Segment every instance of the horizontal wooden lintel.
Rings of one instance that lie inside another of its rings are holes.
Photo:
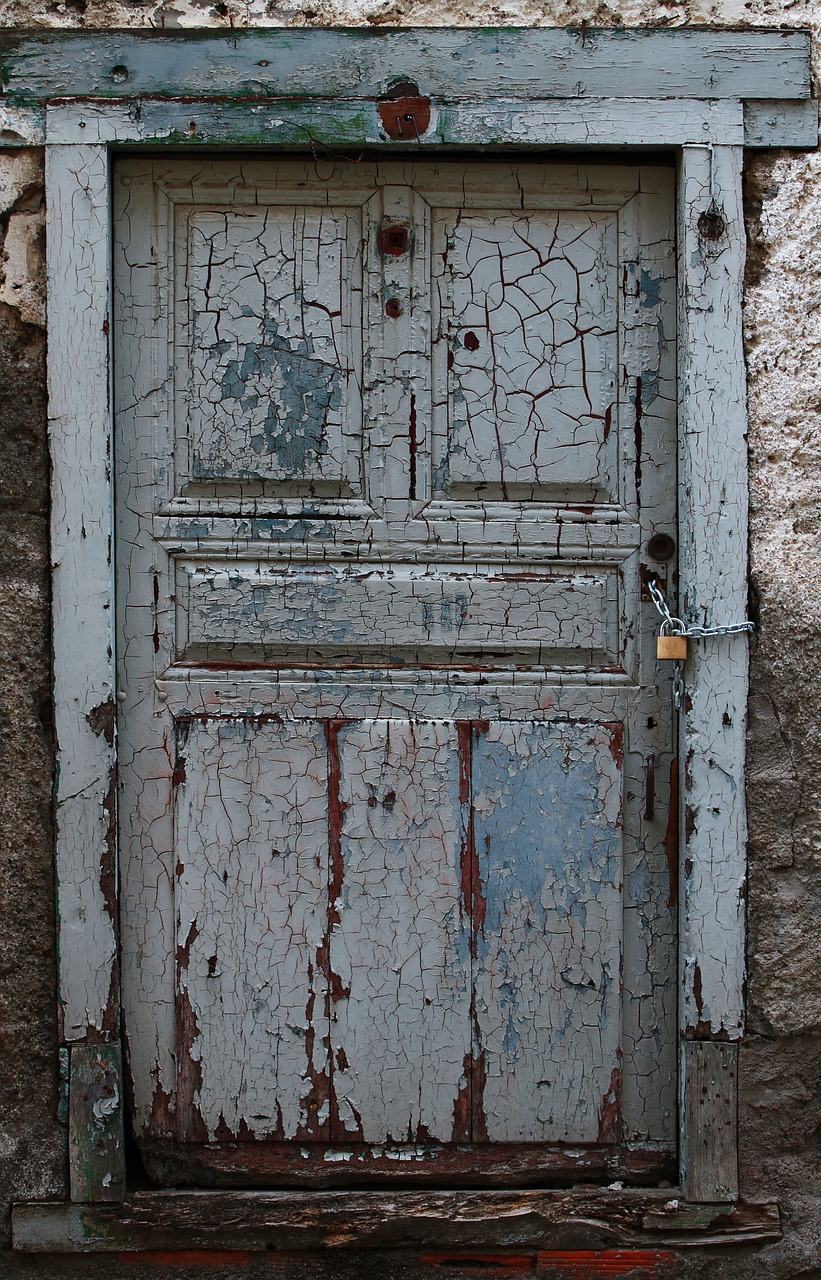
[[[750,147],[815,147],[818,140],[818,113],[815,101],[784,102],[775,100],[749,102],[682,99],[587,99],[573,101],[512,99],[483,105],[468,103],[434,108],[432,126],[414,149],[434,150],[445,146],[522,149],[552,147],[675,147],[689,145],[744,145]],[[398,145],[385,135],[375,100],[223,102],[142,99],[131,102],[81,102],[40,107],[0,103],[0,146],[93,143],[171,147],[227,146],[299,148],[374,147],[390,153]]]
[[[398,82],[415,82],[421,93],[443,101],[491,101],[497,97],[552,98],[604,97],[801,99],[810,97],[809,33],[801,30],[720,30],[697,27],[592,30],[569,28],[516,29],[420,28],[388,32],[369,29],[277,29],[222,32],[6,32],[0,42],[6,98],[31,101],[70,97],[381,97]]]
[[[633,1191],[580,1189],[566,1191],[468,1192],[158,1192],[134,1194],[121,1205],[85,1205],[61,1203],[17,1204],[13,1212],[13,1244],[18,1251],[39,1253],[206,1249],[254,1251],[335,1248],[527,1247],[535,1249],[576,1248],[692,1247],[763,1243],[781,1238],[778,1203],[692,1204],[678,1198],[675,1191]]]

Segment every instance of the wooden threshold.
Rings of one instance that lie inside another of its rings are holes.
[[[697,1204],[680,1199],[675,1190],[632,1190],[577,1188],[563,1191],[307,1192],[141,1192],[130,1195],[122,1204],[20,1203],[13,1208],[13,1248],[30,1253],[120,1252],[199,1249],[260,1252],[352,1248],[501,1248],[526,1246],[534,1250],[578,1248],[591,1249],[716,1246],[765,1243],[782,1238],[778,1203]]]

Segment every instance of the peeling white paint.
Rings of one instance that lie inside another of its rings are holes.
[[[668,775],[661,768],[655,822],[642,819],[645,754],[669,762],[671,725],[666,676],[655,668],[653,606],[639,603],[638,561],[650,530],[674,530],[672,175],[665,169],[408,162],[332,167],[318,179],[313,165],[134,160],[120,171],[117,263],[122,707],[123,985],[139,1123],[157,1137],[380,1144],[378,1159],[405,1165],[456,1141],[670,1144],[673,1135],[674,979],[665,830]],[[311,402],[305,360],[321,363],[321,414]],[[348,212],[366,241],[360,274]],[[334,399],[326,381],[343,375],[353,389]],[[151,245],[174,246],[173,273]],[[324,281],[318,294],[293,279]]]

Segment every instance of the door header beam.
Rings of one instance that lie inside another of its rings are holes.
[[[720,141],[733,145],[814,147],[818,136],[817,104],[811,98],[810,33],[803,30],[729,31],[684,27],[668,29],[414,29],[388,32],[365,29],[283,29],[234,32],[103,32],[5,33],[0,39],[3,91],[0,114],[6,114],[3,142],[48,140],[43,106],[56,102],[128,104],[126,136],[108,140],[245,145],[335,143],[396,146],[396,136],[379,104],[423,100],[431,110],[420,140],[424,145],[680,145]],[[720,121],[709,112],[721,103],[743,122],[743,136],[715,135]],[[194,124],[163,126],[158,117],[180,114],[174,104],[193,110]],[[265,120],[265,105],[274,103],[283,119]],[[142,129],[134,127],[144,117],[154,121]],[[525,108],[538,118],[525,123]],[[22,107],[19,129],[12,119]]]

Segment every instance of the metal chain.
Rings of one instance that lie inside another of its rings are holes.
[[[665,598],[655,579],[647,578],[647,587],[658,614],[662,619],[660,631],[662,635],[673,635],[696,639],[715,636],[735,635],[754,632],[757,624],[749,620],[739,623],[707,627],[696,624],[686,624],[679,618],[672,615]]]

